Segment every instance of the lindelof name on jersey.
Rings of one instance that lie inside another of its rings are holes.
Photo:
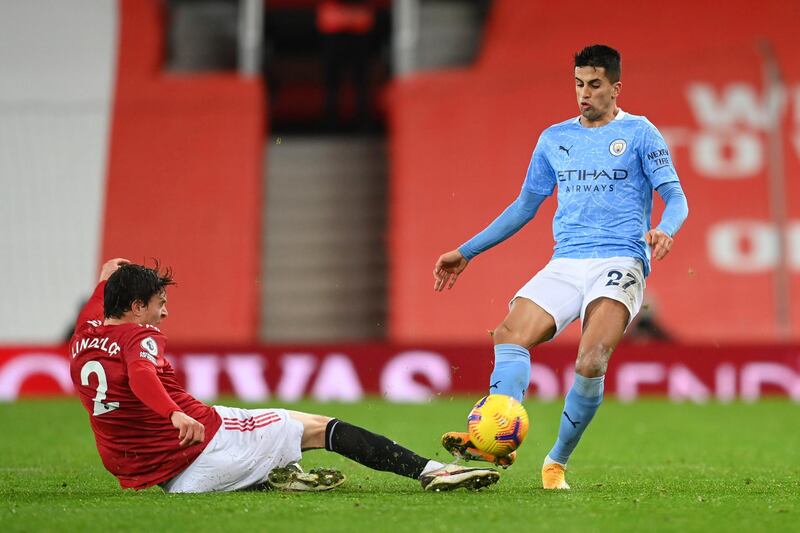
[[[80,353],[90,349],[95,349],[103,351],[107,353],[111,356],[117,355],[121,350],[121,349],[117,342],[113,341],[106,337],[101,338],[83,338],[77,341],[73,344],[71,354],[73,358],[77,357]]]
[[[144,350],[140,352],[140,357],[146,359],[157,366],[158,346],[155,340],[151,337],[147,337],[140,342],[140,346]]]

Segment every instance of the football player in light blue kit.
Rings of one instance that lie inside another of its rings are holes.
[[[521,401],[530,383],[530,348],[554,338],[577,317],[583,321],[572,388],[567,393],[557,441],[545,458],[541,474],[544,489],[569,489],[565,476],[567,461],[603,400],[604,377],[611,354],[641,306],[652,257],[660,261],[670,252],[674,236],[688,215],[688,206],[663,136],[645,117],[625,113],[616,104],[621,90],[619,52],[605,45],[592,45],[576,54],[574,73],[580,116],[547,128],[538,139],[519,197],[488,227],[455,250],[440,255],[434,270],[436,292],[451,287],[473,258],[514,234],[533,218],[542,202],[557,189],[558,207],[552,224],[556,244],[552,259],[512,299],[509,313],[494,332],[495,367],[491,376],[489,392],[509,395]],[[516,457],[496,458],[474,448],[467,433],[445,433],[442,444],[453,454],[509,465]],[[662,219],[655,228],[650,227],[654,188],[666,204]]]

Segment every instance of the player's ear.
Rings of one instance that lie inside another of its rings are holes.
[[[612,86],[612,95],[614,98],[618,97],[621,92],[622,88],[622,81],[617,81],[619,82],[615,82]]]
[[[142,313],[142,312],[145,308],[146,307],[142,301],[137,299],[132,302],[131,306],[131,310],[135,316],[137,316]]]

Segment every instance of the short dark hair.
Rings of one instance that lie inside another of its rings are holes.
[[[575,68],[588,66],[597,68],[598,67],[604,68],[606,76],[611,83],[615,83],[619,81],[621,76],[621,58],[618,51],[608,46],[597,44],[588,46],[574,55]]]
[[[154,295],[162,293],[168,285],[175,285],[171,269],[167,268],[163,274],[159,270],[159,263],[156,261],[155,268],[150,268],[136,264],[125,264],[121,266],[109,277],[104,292],[104,318],[121,318],[125,312],[129,311],[135,301],[140,301],[146,305]]]

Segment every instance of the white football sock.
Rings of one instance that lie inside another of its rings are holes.
[[[433,460],[429,460],[425,467],[420,475],[424,475],[429,473],[432,471],[442,468],[445,464]]]
[[[543,464],[543,468],[544,467],[550,464],[559,464],[564,467],[566,468],[566,464],[564,463],[559,463],[559,462],[552,459],[551,459],[549,455],[547,455],[544,460]]]

